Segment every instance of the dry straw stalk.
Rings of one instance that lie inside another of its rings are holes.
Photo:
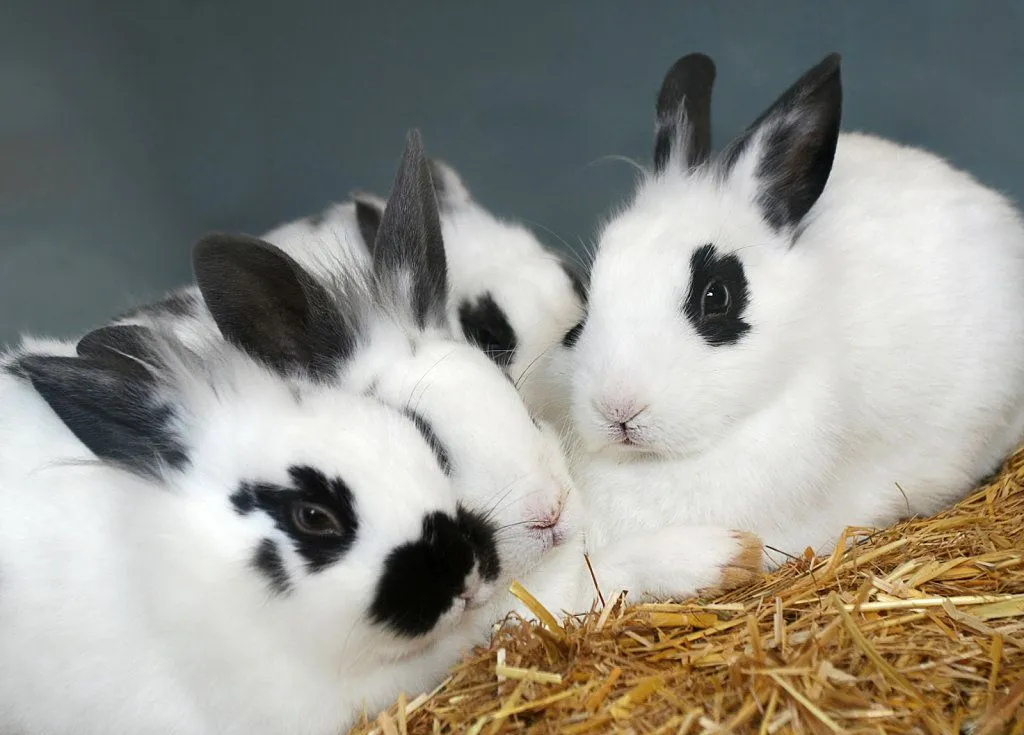
[[[372,715],[353,733],[468,734],[529,733],[956,733],[1024,735],[1024,454],[1022,450],[1006,463],[998,477],[955,507],[930,519],[913,519],[876,534],[852,528],[828,558],[796,558],[756,583],[710,599],[625,607],[603,590],[607,605],[586,616],[558,618],[540,610],[545,626],[511,619],[488,646],[471,652],[439,689]],[[530,605],[526,590],[515,592]]]

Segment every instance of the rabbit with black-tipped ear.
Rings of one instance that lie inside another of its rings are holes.
[[[785,555],[828,551],[846,525],[884,527],[904,516],[933,513],[956,500],[996,467],[1024,436],[1024,232],[1019,212],[1005,198],[931,153],[864,134],[840,134],[842,99],[839,56],[831,53],[802,76],[716,157],[710,156],[710,95],[715,69],[708,57],[692,53],[670,68],[659,95],[655,166],[627,208],[605,226],[592,268],[587,318],[572,336],[572,414],[582,446],[577,477],[603,525],[594,531],[596,539],[608,539],[684,521],[750,529]]]
[[[438,201],[448,267],[448,323],[452,333],[480,349],[512,378],[532,411],[544,420],[564,419],[565,411],[559,410],[561,385],[548,380],[548,373],[538,368],[546,355],[581,317],[587,292],[579,268],[570,259],[546,247],[526,225],[495,215],[474,199],[461,177],[448,163],[435,158],[428,161]],[[353,238],[355,231],[368,247],[372,247],[386,200],[370,193],[357,193],[351,202],[328,209],[313,232],[303,231],[302,221],[277,228],[264,238],[290,252],[296,242],[304,253],[296,258],[316,260],[316,254]]]
[[[460,505],[434,450],[410,417],[323,380],[357,337],[339,311],[306,308],[325,296],[316,283],[279,272],[273,297],[262,311],[240,311],[233,299],[238,285],[267,276],[263,253],[213,236],[196,247],[204,294],[217,310],[226,341],[204,344],[201,356],[159,332],[133,324],[107,327],[82,337],[73,356],[65,343],[36,343],[4,364],[3,396],[35,394],[64,433],[55,443],[49,427],[6,409],[0,417],[0,432],[5,438],[0,478],[0,731],[39,733],[336,733],[351,725],[361,710],[383,707],[399,693],[432,687],[452,661],[493,589],[501,565],[490,521]],[[50,452],[31,468],[15,452],[41,441]]]

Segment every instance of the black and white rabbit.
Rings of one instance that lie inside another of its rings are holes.
[[[114,326],[89,334],[78,344],[80,355],[25,353],[9,363],[3,381],[27,381],[65,426],[67,454],[55,450],[35,467],[5,462],[0,472],[0,730],[30,733],[335,733],[348,726],[364,707],[373,711],[404,690],[420,690],[436,681],[460,649],[444,647],[475,626],[474,614],[492,596],[500,567],[491,522],[457,504],[449,479],[413,420],[369,397],[359,396],[321,381],[283,378],[225,342],[197,356],[142,326]],[[268,323],[263,313],[233,324],[252,347],[265,341],[268,365],[310,325],[294,311]],[[4,437],[17,437],[22,447],[52,436],[32,437],[17,413],[3,411]],[[310,367],[336,358],[310,343],[296,359]],[[75,448],[73,437],[94,456],[91,461]],[[337,320],[330,328],[339,337],[345,325]]]
[[[842,98],[839,55],[831,54],[806,73],[716,157],[710,155],[710,97],[716,69],[708,57],[691,53],[670,68],[659,94],[654,172],[641,183],[632,202],[605,226],[591,273],[588,312],[584,323],[569,335],[573,424],[584,447],[577,477],[602,523],[594,540],[606,540],[682,521],[748,529],[782,552],[828,551],[846,525],[884,527],[903,516],[932,513],[956,500],[993,469],[1024,437],[1024,232],[1020,215],[1007,199],[931,153],[864,134],[840,133]]]

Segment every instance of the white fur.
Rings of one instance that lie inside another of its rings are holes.
[[[81,447],[68,432],[63,448],[51,442],[51,427],[23,420],[39,407],[8,411],[25,393],[11,374],[0,375],[3,403],[0,436],[24,450],[39,441],[49,447],[49,457],[0,464],[0,728],[3,732],[136,734],[141,733],[336,733],[350,725],[363,707],[375,712],[402,690],[415,692],[434,684],[458,652],[449,643],[478,630],[471,606],[484,603],[485,596],[456,605],[427,636],[402,640],[369,620],[367,610],[387,553],[420,536],[422,516],[432,511],[455,512],[455,498],[432,453],[410,421],[374,401],[326,386],[282,381],[226,347],[205,353],[202,363],[183,361],[174,366],[171,393],[191,463],[182,471],[166,470],[160,480],[145,480],[94,460],[85,463]],[[308,573],[286,537],[263,514],[239,515],[228,500],[244,480],[288,484],[287,467],[305,463],[346,482],[356,497],[360,526],[354,545],[339,561],[317,573]],[[250,565],[254,548],[263,537],[277,540],[294,589],[277,597]],[[46,352],[66,354],[66,343],[35,344]]]
[[[596,544],[676,523],[712,524],[753,531],[782,552],[828,551],[845,525],[886,526],[905,515],[933,513],[962,496],[1021,441],[1024,428],[1024,227],[1008,201],[932,154],[862,134],[841,134],[830,180],[791,246],[787,232],[774,233],[753,203],[762,185],[754,176],[761,144],[757,138],[727,177],[707,168],[687,174],[672,170],[643,182],[632,204],[605,227],[591,276],[589,314],[575,354],[572,397],[575,425],[585,447],[576,475],[600,521],[591,531]],[[680,311],[690,280],[690,253],[708,242],[741,259],[749,286],[748,332],[738,344],[713,347],[700,338]],[[641,411],[631,423],[635,447],[618,446],[600,409],[606,414]]]
[[[560,384],[551,382],[548,372],[538,369],[546,354],[557,346],[564,335],[583,315],[583,306],[558,256],[546,248],[529,229],[518,223],[498,217],[473,200],[456,172],[444,162],[435,161],[434,171],[441,174],[443,190],[441,219],[449,270],[449,318],[455,334],[462,334],[458,311],[461,304],[474,301],[489,293],[505,315],[516,336],[517,348],[507,370],[532,410],[546,420],[560,422],[563,416],[559,407]]]

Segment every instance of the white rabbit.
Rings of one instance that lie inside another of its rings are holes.
[[[136,325],[101,328],[78,344],[82,357],[23,354],[8,365],[5,380],[28,380],[63,423],[98,459],[85,463],[75,448],[67,458],[57,452],[30,472],[6,473],[0,488],[0,731],[29,733],[335,733],[349,726],[363,708],[379,709],[400,692],[432,686],[454,659],[448,641],[476,628],[475,615],[492,593],[500,564],[490,522],[457,504],[448,479],[413,421],[375,401],[318,381],[286,380],[223,343],[196,357]],[[341,333],[345,327],[327,312],[311,315],[292,312],[233,323],[251,349],[263,343],[274,354],[311,326]],[[6,409],[0,419],[6,437],[30,429]],[[310,368],[334,356],[317,354],[315,345],[295,359]]]
[[[544,356],[581,317],[586,289],[574,265],[543,245],[529,229],[518,223],[497,217],[473,199],[461,178],[447,163],[432,158],[430,168],[440,208],[440,217],[448,266],[448,321],[453,332],[481,349],[511,376],[533,412],[545,420],[564,417],[564,412],[550,407],[560,405],[560,383],[550,383],[547,372],[535,369]],[[352,205],[336,205],[315,221],[318,226],[312,238],[304,240],[320,248],[334,245],[337,240],[352,241],[357,230],[367,246],[371,246],[386,200],[367,193],[356,194]],[[290,248],[302,226],[300,221],[270,232],[263,238],[281,247],[308,267],[307,257]]]
[[[751,530],[783,553],[828,552],[846,525],[885,527],[903,516],[932,513],[956,500],[996,467],[1024,436],[1024,228],[1008,200],[930,153],[862,134],[839,134],[841,107],[840,59],[834,53],[807,72],[716,158],[710,158],[709,103],[715,67],[706,56],[695,54],[680,59],[668,73],[659,96],[655,172],[641,183],[633,202],[604,228],[591,274],[588,313],[573,353],[572,404],[575,427],[585,448],[576,477],[601,523],[590,538],[596,543],[683,521]]]

